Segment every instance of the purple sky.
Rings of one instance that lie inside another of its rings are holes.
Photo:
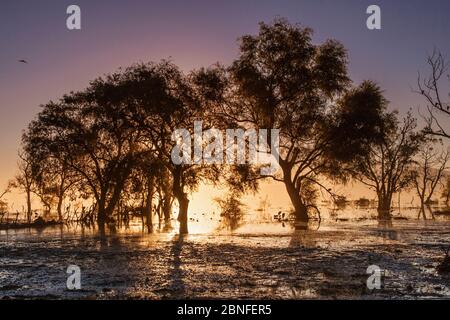
[[[353,0],[264,1],[258,0],[238,0],[216,1],[186,0],[182,1],[104,0],[52,0],[4,0],[0,12],[0,146],[1,150],[0,167],[0,187],[15,174],[16,154],[21,133],[39,110],[39,105],[58,98],[65,92],[86,87],[92,78],[139,61],[154,61],[170,57],[183,68],[187,70],[219,61],[226,64],[236,57],[238,47],[236,40],[240,35],[257,32],[259,21],[270,21],[277,16],[287,17],[291,22],[299,22],[314,29],[316,42],[332,37],[342,42],[349,51],[351,77],[357,83],[364,79],[371,79],[380,83],[393,107],[406,110],[410,107],[416,108],[423,102],[410,90],[415,84],[418,69],[424,69],[426,56],[437,46],[445,54],[450,55],[450,1],[441,0],[377,1]],[[71,4],[80,5],[82,12],[82,31],[70,31],[66,29],[66,7]],[[366,8],[371,4],[378,4],[382,11],[382,31],[371,31],[366,28]],[[28,59],[29,65],[18,63],[17,59]]]

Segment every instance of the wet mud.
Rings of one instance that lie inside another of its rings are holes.
[[[32,230],[0,232],[0,299],[194,299],[198,298],[275,299],[450,299],[450,275],[438,272],[438,267],[445,256],[445,251],[450,245],[450,221],[395,221],[391,224],[381,224],[374,221],[323,224],[316,230],[296,231],[291,227],[273,223],[244,227],[233,232],[196,233],[181,237],[174,232],[149,234],[134,231],[122,232],[109,232],[101,236],[94,230],[72,230],[61,227],[48,228],[40,232]],[[78,265],[81,270],[81,290],[67,290],[68,265]],[[380,289],[369,290],[367,268],[372,265],[378,266],[383,270]]]

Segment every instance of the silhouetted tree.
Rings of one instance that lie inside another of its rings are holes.
[[[443,82],[445,77],[449,81],[450,78],[448,74],[449,64],[440,51],[434,50],[431,56],[429,56],[427,61],[430,68],[430,74],[423,79],[419,73],[418,82],[418,89],[416,92],[424,97],[427,105],[428,116],[424,117],[427,123],[425,130],[426,133],[435,136],[447,138],[450,138],[450,129],[449,125],[450,121],[450,101],[445,100],[448,96],[448,92],[441,92],[444,86]]]
[[[173,197],[177,199],[179,210],[180,233],[187,233],[189,199],[188,194],[196,189],[204,181],[217,182],[221,173],[217,165],[207,165],[203,163],[175,163],[172,159],[172,151],[176,143],[172,136],[175,130],[184,129],[193,134],[194,122],[200,119],[203,123],[203,128],[207,129],[211,127],[212,102],[220,92],[221,80],[216,74],[217,70],[202,70],[185,75],[172,63],[165,60],[160,63],[138,64],[113,77],[124,91],[112,93],[128,101],[132,101],[132,108],[128,107],[129,120],[135,132],[139,132],[139,144],[142,151],[146,154],[147,162],[157,169],[155,173],[150,174],[147,188],[153,194],[161,188],[162,201],[161,206],[167,221],[170,219]],[[147,197],[146,206],[148,211],[153,209],[152,197]],[[161,179],[152,180],[158,176],[165,177],[163,182]],[[169,190],[168,182],[172,183]]]
[[[331,193],[330,189],[324,185],[324,179],[345,178],[345,173],[341,169],[344,162],[351,161],[357,154],[365,152],[364,145],[376,136],[374,123],[378,124],[380,118],[378,105],[365,100],[374,90],[375,84],[366,82],[353,91],[347,92],[351,82],[347,74],[347,52],[338,41],[328,40],[318,46],[312,43],[312,30],[296,25],[292,25],[280,18],[269,25],[261,22],[259,32],[256,36],[248,35],[241,38],[240,55],[230,69],[230,92],[219,114],[234,127],[280,130],[280,159],[281,173],[270,176],[274,180],[283,182],[293,205],[297,219],[304,222],[308,221],[308,209],[314,208],[315,191],[317,187]],[[263,177],[246,172],[248,179],[262,179]],[[359,103],[353,103],[360,96]],[[271,146],[270,134],[267,140]]]
[[[0,192],[0,200],[6,195],[9,193],[10,193],[12,186],[12,182],[10,181],[2,192]]]
[[[421,213],[423,217],[426,220],[425,205],[430,203],[435,192],[444,175],[444,171],[448,169],[448,162],[450,158],[450,151],[441,151],[436,148],[436,141],[428,139],[428,141],[422,145],[417,155],[418,163],[418,167],[414,174],[414,185],[420,200],[420,208],[419,217]]]
[[[416,132],[416,121],[409,112],[402,124],[398,122],[397,115],[394,111],[393,113],[385,113],[384,130],[384,138],[379,142],[371,144],[369,152],[365,155],[357,158],[353,169],[354,177],[363,184],[376,191],[378,199],[378,218],[384,220],[391,219],[391,210],[392,198],[394,194],[411,185],[414,178],[413,165],[416,164],[414,157],[416,155],[423,140],[422,134]]]
[[[8,194],[11,190],[12,186],[12,182],[10,180],[7,185],[5,189],[1,192],[0,193],[0,224],[3,223],[3,219],[5,214],[7,215],[8,211],[8,205],[7,201],[3,200],[4,196]]]
[[[165,223],[167,225],[170,223],[173,205],[174,198],[173,193],[171,186],[172,185],[171,178],[170,174],[166,168],[162,168],[158,176],[159,181],[158,182],[160,204]]]
[[[24,144],[28,152],[38,159],[35,169],[45,190],[42,194],[49,195],[47,181],[52,180],[51,162],[56,161],[59,174],[67,171],[72,181],[76,181],[79,194],[86,198],[92,197],[96,202],[98,224],[103,224],[111,219],[133,175],[140,180],[141,191],[145,190],[144,202],[141,206],[145,213],[148,228],[150,232],[156,191],[160,189],[161,207],[168,222],[174,197],[178,200],[179,208],[180,233],[187,233],[188,193],[194,190],[204,181],[217,182],[222,172],[217,165],[207,165],[203,163],[173,163],[171,154],[176,141],[172,139],[172,133],[177,129],[185,129],[193,133],[195,121],[202,120],[204,130],[211,127],[212,103],[222,91],[222,78],[217,75],[220,69],[205,69],[185,75],[172,63],[164,61],[158,64],[139,64],[96,80],[85,90],[67,95],[57,103],[51,102],[45,106],[24,136]],[[65,181],[61,175],[59,182]],[[163,182],[158,176],[165,177]]]
[[[153,232],[154,201],[156,198],[156,193],[159,173],[162,168],[161,164],[151,161],[151,159],[142,158],[140,164],[135,168],[137,172],[133,174],[129,184],[133,194],[137,192],[141,195],[137,198],[140,202],[141,213],[145,218],[145,222],[149,233]],[[131,193],[130,189],[127,189],[127,193]]]
[[[18,166],[19,172],[11,183],[11,187],[25,193],[26,197],[26,203],[27,207],[26,212],[26,218],[28,223],[31,223],[32,215],[32,196],[33,188],[35,181],[33,175],[32,164],[32,160],[28,154],[21,149],[18,154],[19,158]]]
[[[157,159],[162,163],[170,174],[172,184],[170,192],[165,184],[161,184],[166,198],[163,203],[166,219],[171,206],[171,196],[176,197],[179,207],[178,220],[180,224],[180,234],[188,233],[188,213],[189,201],[188,194],[196,189],[203,182],[218,182],[222,173],[216,164],[207,165],[203,162],[197,163],[174,163],[172,159],[172,151],[176,143],[172,136],[175,130],[180,129],[187,130],[193,137],[194,133],[194,122],[201,120],[204,131],[212,127],[211,114],[214,109],[210,108],[212,101],[217,99],[216,94],[220,94],[221,88],[214,88],[222,84],[216,82],[220,78],[215,75],[216,70],[202,70],[185,75],[174,65],[168,62],[163,62],[158,65],[147,65],[135,70],[139,74],[144,74],[149,77],[156,77],[161,87],[159,92],[152,96],[142,95],[142,104],[145,115],[140,117],[141,126],[157,153]],[[151,103],[155,97],[158,102],[157,108]],[[139,81],[145,78],[141,76]]]
[[[100,78],[92,82],[89,88],[82,92],[68,94],[58,103],[50,103],[44,106],[37,119],[31,123],[27,135],[28,150],[32,153],[42,153],[49,158],[56,159],[81,180],[83,187],[96,202],[98,223],[102,225],[112,218],[112,214],[120,198],[122,190],[131,171],[137,154],[141,151],[139,147],[140,130],[135,130],[130,119],[130,113],[133,109],[133,102],[125,88],[120,85],[117,73],[104,78]]]
[[[33,191],[38,197],[50,213],[52,207],[56,206],[56,211],[59,221],[63,221],[63,203],[70,191],[73,199],[76,190],[74,188],[80,179],[74,172],[70,170],[64,160],[52,157],[51,154],[46,153],[46,150],[31,148],[27,151],[32,154],[32,168],[36,186]],[[26,133],[22,137],[22,142],[25,148],[32,146]]]

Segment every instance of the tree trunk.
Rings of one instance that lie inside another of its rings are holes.
[[[426,201],[425,200],[425,196],[423,193],[422,196],[421,194],[419,198],[420,200],[420,207],[419,216],[419,218],[421,213],[423,218],[425,220],[426,220],[425,205]]]
[[[111,195],[108,200],[107,193],[108,195],[108,187],[104,187],[102,188],[100,197],[101,199],[101,203],[99,203],[98,220],[99,225],[104,223],[113,221],[112,216],[116,208],[119,201],[126,181],[131,171],[132,166],[132,162],[129,160],[123,163],[120,171],[113,174],[106,179],[106,181],[115,182],[115,185]],[[108,183],[104,184],[107,186]]]
[[[179,203],[179,211],[178,220],[180,224],[180,229],[179,233],[182,234],[188,234],[188,213],[189,199],[187,198],[187,194],[183,193],[179,198],[177,196],[177,199]]]
[[[154,177],[149,177],[151,178],[148,178],[147,186],[146,205],[145,210],[146,220],[146,224],[148,232],[148,233],[152,233],[153,231],[153,223],[152,219],[153,213],[153,204],[154,184]]]
[[[294,208],[295,212],[296,221],[299,222],[304,223],[308,223],[309,219],[307,212],[307,208],[305,204],[303,203],[299,193],[296,189],[294,185],[290,180],[290,177],[286,175],[286,172],[284,175],[284,183],[292,204]]]
[[[27,222],[30,223],[31,223],[32,216],[32,212],[31,197],[31,191],[29,190],[27,190]]]
[[[385,196],[379,195],[378,198],[378,209],[377,207],[378,215],[378,219],[381,220],[391,220],[391,209],[392,195]]]
[[[427,208],[430,214],[432,220],[435,220],[435,216],[432,209],[430,205],[426,205],[425,207]]]
[[[58,198],[57,211],[59,222],[62,222],[63,221],[62,206],[63,202],[63,198],[62,196]]]
[[[167,195],[164,197],[163,206],[163,212],[165,223],[167,223],[169,222],[171,218],[172,204],[172,198]]]
[[[98,222],[99,227],[103,227],[105,224],[107,219],[107,215],[105,205],[105,201],[106,200],[102,199],[98,202],[97,206],[98,204],[97,224]]]
[[[427,220],[426,214],[425,211],[425,204],[423,203],[421,204],[421,208],[420,210],[422,214],[423,219],[426,220]]]
[[[172,198],[167,195],[165,195],[163,199],[162,208],[165,224],[169,222],[171,218],[172,206]]]
[[[188,195],[184,191],[182,180],[183,168],[182,166],[176,166],[173,172],[173,194],[177,200],[179,204],[179,211],[178,220],[180,224],[180,234],[188,234],[188,210],[189,202]]]

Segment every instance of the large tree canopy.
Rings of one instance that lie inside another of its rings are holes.
[[[336,40],[329,40],[317,45],[312,42],[312,29],[290,24],[286,20],[280,19],[271,24],[261,23],[259,33],[255,35],[248,35],[241,38],[240,55],[229,69],[230,81],[230,92],[220,114],[232,125],[250,128],[280,129],[280,165],[283,172],[270,177],[284,183],[293,205],[298,220],[308,221],[308,208],[313,206],[314,191],[316,187],[327,189],[323,184],[323,178],[344,178],[343,164],[352,160],[357,155],[367,151],[364,146],[379,136],[383,106],[380,102],[376,85],[370,82],[365,82],[357,88],[351,89],[351,82],[347,73],[347,54],[345,48]]]
[[[23,138],[25,149],[32,159],[36,175],[42,176],[45,170],[48,176],[49,168],[56,169],[55,162],[64,172],[64,177],[71,177],[71,187],[76,180],[79,195],[87,198],[92,197],[95,201],[99,224],[110,220],[125,190],[143,192],[145,199],[145,207],[149,228],[153,209],[152,201],[158,185],[163,189],[166,219],[170,211],[171,195],[178,199],[180,227],[182,233],[187,233],[188,192],[195,190],[202,181],[218,181],[221,171],[215,166],[209,166],[202,164],[175,164],[171,158],[171,152],[175,144],[171,133],[180,128],[192,131],[194,127],[194,121],[201,120],[206,128],[211,126],[211,104],[223,90],[217,70],[202,70],[185,75],[172,63],[164,61],[158,64],[141,64],[93,81],[86,90],[68,94],[58,102],[51,102],[43,107],[36,120],[32,122]],[[127,186],[134,182],[136,186]],[[136,185],[136,178],[141,180]]]

